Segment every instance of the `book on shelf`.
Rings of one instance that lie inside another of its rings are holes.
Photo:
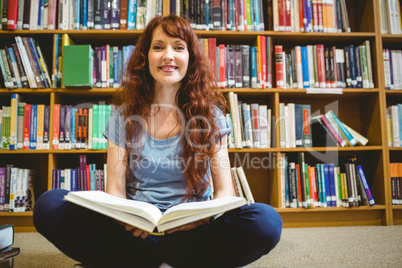
[[[90,45],[71,45],[63,47],[63,67],[62,86],[66,87],[77,88],[92,88],[93,86],[93,56],[93,50]],[[78,61],[80,64],[76,65]]]
[[[70,192],[65,196],[65,200],[113,218],[120,221],[137,227],[149,232],[163,232],[170,229],[202,219],[214,216],[227,211],[246,205],[248,201],[244,198],[229,196],[217,199],[199,202],[183,203],[172,207],[163,213],[154,205],[144,202],[120,198],[100,191],[82,191],[80,192]]]
[[[391,187],[391,191],[392,205],[402,205],[402,164],[401,162],[397,162],[395,163],[390,163],[390,173]]]
[[[281,181],[281,193],[282,207],[296,208],[297,207],[309,208],[320,207],[344,207],[373,206],[375,202],[370,190],[369,181],[366,177],[361,165],[356,166],[355,161],[348,161],[342,165],[338,166],[332,163],[328,163],[311,165],[305,162],[304,153],[300,152],[295,155],[289,154],[281,154],[281,163],[285,163],[281,167],[280,173]]]

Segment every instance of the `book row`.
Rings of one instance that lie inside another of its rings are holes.
[[[387,109],[387,124],[388,142],[388,146],[393,147],[402,147],[402,104],[397,104],[395,105],[389,106]]]
[[[61,57],[56,58],[52,76],[54,87],[56,87],[60,84],[59,73],[62,72],[62,86],[69,88],[77,87],[80,88],[90,88],[94,87],[101,88],[119,88],[124,66],[135,47],[131,45],[129,46],[124,46],[120,50],[118,46],[112,46],[108,45],[96,47],[94,49],[89,45],[71,45],[63,47],[62,64],[63,68],[61,71],[59,65],[57,64]],[[76,62],[82,62],[78,67]]]
[[[35,179],[35,170],[31,169],[18,168],[11,165],[6,165],[6,167],[0,167],[0,212],[19,212],[32,211],[35,201],[34,189]]]
[[[270,148],[275,144],[274,141],[275,118],[273,118],[272,111],[267,105],[263,105],[256,103],[249,104],[240,102],[236,93],[230,92],[227,95],[229,107],[229,112],[226,116],[228,123],[233,130],[228,137],[228,144],[229,148]]]
[[[297,153],[297,161],[293,161],[285,154],[281,154],[281,190],[282,208],[292,208],[301,207],[305,208],[324,207],[341,207],[373,206],[375,202],[371,193],[369,185],[364,173],[361,165],[356,165],[355,158],[341,167],[330,163],[311,165],[305,162],[304,153]]]
[[[321,44],[316,45],[296,46],[288,53],[285,52],[282,45],[275,45],[276,85],[277,88],[374,88],[370,43],[367,39],[362,45],[350,45],[343,48],[329,47],[325,47]]]
[[[51,87],[50,75],[46,63],[39,45],[33,38],[16,36],[15,39],[15,43],[0,49],[1,54],[0,59],[0,67],[5,88],[47,88]]]
[[[383,49],[383,57],[384,71],[385,89],[402,89],[402,50],[397,50]]]
[[[305,32],[351,32],[350,27],[345,0],[292,0],[288,1],[284,0],[273,0],[273,19],[274,31]]]
[[[53,121],[50,125],[50,105],[38,104],[27,104],[20,100],[19,94],[12,94],[11,102],[11,106],[3,106],[0,112],[0,125],[1,149],[8,149],[12,150],[23,149],[27,150],[44,149],[107,149],[107,140],[101,135],[106,128],[109,116],[112,108],[111,105],[94,104],[89,107],[85,107],[55,104],[53,108]],[[52,137],[48,136],[52,127],[53,132]]]
[[[390,169],[391,189],[392,201],[392,205],[402,205],[402,163],[398,162],[400,163],[390,163]]]
[[[242,31],[264,31],[265,27],[264,20],[264,8],[262,0],[216,0],[212,1],[192,0],[170,1],[170,14],[175,14],[187,18],[190,22],[192,27],[197,30]]]
[[[243,197],[250,203],[255,203],[254,198],[250,188],[243,168],[241,167],[232,167],[231,170],[232,179],[233,193],[234,196]]]
[[[109,0],[105,1],[97,0],[47,0],[49,1],[35,0],[30,1],[24,0],[3,0],[1,16],[3,30],[53,30],[58,29],[62,30],[115,29],[122,29],[137,30],[144,29],[146,25],[151,19],[157,15],[162,15],[163,1],[157,0]]]
[[[380,9],[381,25],[381,33],[384,34],[400,34],[402,33],[401,12],[402,12],[400,2],[399,0],[379,0]]]
[[[103,164],[103,169],[97,169],[96,164],[88,164],[86,155],[82,154],[84,155],[79,155],[79,165],[77,168],[69,169],[52,169],[52,189],[65,189],[69,191],[94,191],[96,190],[105,191],[107,177],[106,170],[107,172],[106,164]]]
[[[319,147],[338,146],[343,147],[347,146],[364,145],[368,144],[368,139],[363,136],[348,126],[339,119],[332,110],[330,110],[324,114],[311,117],[311,105],[307,104],[283,103],[279,103],[279,117],[280,147],[283,148],[310,147]]]

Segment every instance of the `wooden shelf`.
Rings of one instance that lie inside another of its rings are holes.
[[[276,208],[276,210],[280,213],[296,213],[311,212],[315,213],[316,211],[317,213],[324,212],[332,212],[357,210],[359,211],[380,210],[385,210],[387,206],[383,205],[375,205],[373,206],[368,206],[352,207],[348,208],[340,207],[332,207],[320,208],[322,207],[314,208]]]
[[[100,150],[96,150],[76,149],[71,149],[59,150],[52,149],[48,150],[0,150],[0,154],[51,154],[49,153],[56,154],[94,154],[98,153],[100,154],[107,153],[107,149]]]
[[[33,215],[33,211],[28,211],[26,212],[0,212],[0,217],[11,217],[9,216],[18,217],[27,217],[27,216],[31,217]]]

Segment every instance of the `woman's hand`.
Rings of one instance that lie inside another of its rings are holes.
[[[138,237],[142,237],[140,238],[145,239],[149,234],[150,233],[134,226],[118,221],[117,221],[120,225],[124,227],[126,231],[128,231],[132,232],[133,236]]]
[[[167,234],[170,234],[174,232],[181,231],[186,231],[194,229],[202,225],[210,223],[210,218],[206,218],[206,219],[199,220],[185,225],[183,225],[179,227],[174,228],[166,231]]]

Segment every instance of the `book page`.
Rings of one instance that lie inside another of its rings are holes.
[[[159,209],[155,206],[151,204],[144,202],[127,199],[120,198],[100,191],[79,191],[77,192],[70,192],[64,197],[68,201],[73,202],[84,207],[87,207],[89,202],[104,206],[110,209],[116,210],[130,214],[136,215],[142,217],[146,219],[155,225],[162,216],[162,214]]]
[[[183,203],[175,206],[171,208],[166,211],[161,219],[158,224],[158,230],[162,231],[188,223],[205,218],[213,216],[232,209],[240,207],[248,203],[245,198],[232,196],[227,196],[221,198],[207,201]],[[168,223],[172,223],[168,225]]]

